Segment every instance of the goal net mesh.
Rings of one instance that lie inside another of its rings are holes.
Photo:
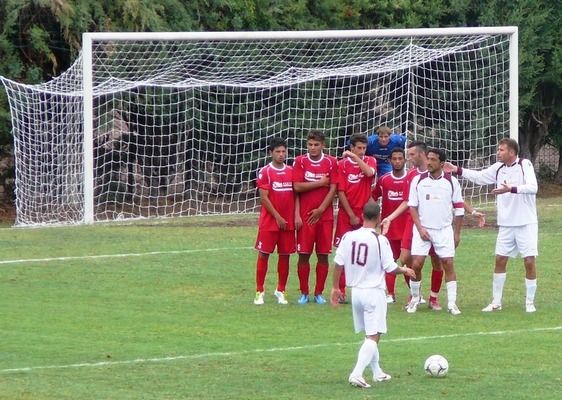
[[[500,137],[509,136],[509,35],[478,35],[395,37],[350,39],[198,40],[94,41],[92,49],[93,75],[93,205],[95,221],[122,219],[244,213],[256,213],[260,201],[254,185],[257,170],[268,162],[267,143],[273,136],[283,136],[289,143],[289,160],[306,151],[306,134],[312,128],[323,130],[327,138],[327,152],[339,157],[351,133],[373,134],[378,126],[387,125],[395,132],[408,135],[408,140],[424,140],[431,146],[445,148],[452,162],[476,169],[495,161],[495,147]],[[27,86],[2,78],[11,106],[16,162],[16,189],[17,225],[27,225],[82,222],[84,218],[84,168],[83,73],[81,56],[67,72],[47,83]],[[465,198],[477,206],[490,202],[484,189],[463,181]]]

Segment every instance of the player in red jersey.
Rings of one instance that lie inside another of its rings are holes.
[[[317,255],[316,276],[316,283],[314,293],[314,299],[319,305],[327,302],[322,295],[327,277],[329,266],[328,257],[331,252],[332,244],[333,218],[333,202],[337,186],[337,158],[324,154],[325,138],[324,134],[318,130],[311,130],[307,136],[307,153],[296,158],[294,162],[294,190],[298,193],[296,203],[297,210],[296,217],[297,224],[302,223],[302,227],[297,230],[298,273],[301,293],[298,304],[305,304],[309,302],[309,293],[310,257],[314,249]]]
[[[350,150],[344,151],[342,160],[338,161],[338,188],[339,208],[334,239],[334,246],[338,246],[343,235],[349,231],[357,229],[361,227],[363,222],[363,208],[371,196],[371,189],[376,177],[376,160],[372,157],[365,155],[368,141],[366,135],[362,134],[353,134],[350,139]],[[342,294],[341,302],[346,303],[345,290],[346,284],[345,275],[343,272],[340,276],[340,290]]]
[[[268,267],[269,256],[277,246],[278,256],[278,284],[274,294],[279,304],[288,304],[285,294],[285,290],[289,272],[289,255],[295,252],[296,248],[295,237],[295,195],[293,189],[293,168],[285,164],[287,153],[287,144],[282,138],[276,137],[271,140],[269,147],[270,163],[259,171],[257,185],[260,194],[261,208],[258,233],[255,248],[259,251],[257,259],[256,274],[256,292],[254,304],[259,305],[264,304],[264,284]]]
[[[404,149],[397,147],[391,151],[389,160],[393,170],[379,178],[375,187],[372,192],[372,196],[375,201],[381,198],[382,208],[381,217],[384,219],[397,209],[403,203],[403,191],[406,180],[405,161],[406,163],[405,153]],[[404,212],[392,221],[385,235],[389,241],[395,261],[400,258],[401,246],[401,241],[408,213]],[[395,285],[396,275],[388,272],[385,276],[387,291],[387,303],[391,303],[395,302]],[[409,286],[409,278],[405,275],[406,282]]]

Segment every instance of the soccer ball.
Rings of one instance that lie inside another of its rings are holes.
[[[448,370],[449,366],[448,367],[448,362],[443,356],[439,355],[432,355],[426,359],[424,365],[424,369],[427,374],[433,377],[443,377],[447,375]]]

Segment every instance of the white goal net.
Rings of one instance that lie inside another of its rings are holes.
[[[241,213],[254,213],[260,203],[254,184],[257,169],[267,163],[267,143],[274,135],[288,139],[290,159],[306,150],[305,139],[309,128],[322,129],[327,136],[327,151],[338,157],[351,133],[373,134],[380,125],[387,125],[398,133],[407,133],[409,140],[422,140],[432,146],[445,148],[453,162],[475,169],[495,161],[495,146],[500,137],[516,135],[517,115],[516,28],[452,29],[375,31],[184,33],[85,34],[82,55],[67,72],[46,84],[25,85],[3,78],[11,108],[16,160],[16,189],[17,225],[88,222],[121,219]],[[465,186],[465,197],[477,205],[488,201],[482,189]]]

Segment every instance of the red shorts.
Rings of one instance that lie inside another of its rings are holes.
[[[256,240],[255,249],[263,253],[272,254],[276,246],[278,254],[283,254],[283,255],[295,253],[296,249],[295,230],[285,230],[283,231],[258,231],[258,235]]]
[[[362,213],[359,214],[360,222],[359,224],[354,226],[350,224],[349,216],[347,214],[342,208],[338,213],[333,245],[337,248],[344,234],[350,231],[357,229],[362,226],[363,221],[362,218]]]
[[[393,258],[394,260],[398,260],[400,256],[401,250],[401,240],[389,240],[390,246],[393,254]]]
[[[411,251],[413,233],[413,229],[417,229],[415,227],[412,219],[409,217],[405,224],[404,229],[403,235],[400,244],[401,248]],[[429,252],[429,256],[436,255],[434,248],[431,246]],[[393,251],[394,254],[394,248]],[[392,246],[392,241],[391,244]]]
[[[330,254],[332,249],[333,221],[329,220],[330,221],[320,221],[312,225],[305,223],[303,225],[297,232],[297,252],[300,254],[312,254],[314,246],[317,254]]]

